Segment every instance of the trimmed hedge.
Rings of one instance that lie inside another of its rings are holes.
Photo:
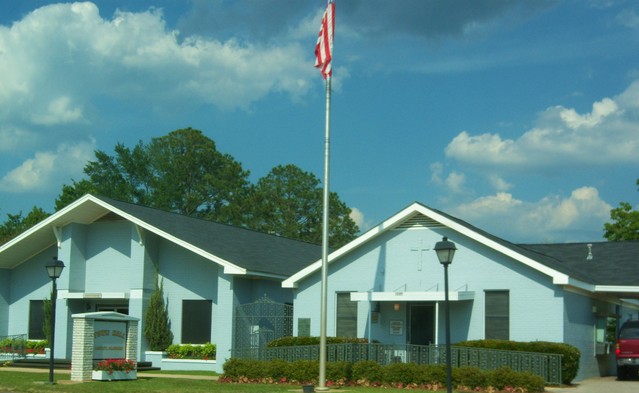
[[[166,350],[168,357],[174,359],[193,359],[216,360],[216,344],[207,343],[202,345],[196,344],[171,344]]]
[[[281,347],[296,346],[319,345],[320,341],[320,337],[312,336],[307,337],[303,337],[287,336],[272,341],[267,344],[267,347]],[[368,339],[364,338],[336,337],[326,337],[327,344],[358,343],[368,343]]]
[[[395,363],[383,366],[371,361],[362,361],[352,365],[347,362],[328,362],[326,369],[326,385],[330,387],[347,385],[405,387],[433,390],[441,389],[445,385],[446,373],[444,365],[419,365],[411,363]],[[319,362],[302,360],[289,363],[281,360],[267,361],[249,360],[232,358],[223,365],[224,373],[218,380],[229,383],[278,383],[301,384],[317,384]],[[539,393],[544,391],[544,381],[540,376],[514,371],[508,368],[503,368],[493,371],[482,371],[476,368],[454,368],[453,373],[453,386],[459,390],[492,390],[523,391],[531,393]]]
[[[562,383],[569,384],[576,376],[579,368],[580,352],[577,348],[569,344],[539,341],[529,342],[520,342],[504,340],[476,340],[472,341],[467,341],[456,343],[455,346],[483,348],[501,350],[505,350],[529,352],[559,354],[563,355],[562,362]]]

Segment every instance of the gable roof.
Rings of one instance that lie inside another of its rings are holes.
[[[557,260],[559,265],[571,270],[572,274],[582,280],[600,286],[639,286],[639,241],[625,241],[621,242],[595,242],[548,244],[525,244],[520,247],[543,256]]]
[[[592,249],[597,255],[594,260],[586,261],[588,243],[533,245],[516,245],[480,229],[460,219],[422,204],[415,202],[393,216],[328,256],[328,264],[392,229],[420,226],[431,227],[447,227],[544,274],[552,278],[554,285],[568,285],[592,292],[598,291],[615,292],[630,294],[639,294],[639,268],[632,269],[632,265],[639,262],[639,242],[610,243],[604,242],[594,244]],[[299,282],[320,269],[322,261],[318,260],[285,280],[282,285],[286,287],[297,287]],[[620,267],[627,273],[626,277],[621,277],[614,271]]]
[[[224,267],[225,274],[246,274],[284,278],[321,256],[321,247],[317,245],[187,216],[88,194],[23,233],[0,247],[0,268],[13,268],[43,250],[60,241],[60,228],[71,223],[90,224],[110,214],[114,214],[135,224],[143,238],[146,230],[191,251]]]

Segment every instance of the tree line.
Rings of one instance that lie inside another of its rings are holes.
[[[315,175],[291,164],[277,166],[253,185],[249,180],[250,172],[231,156],[218,151],[215,142],[196,129],[187,128],[174,131],[145,143],[141,141],[132,148],[117,143],[112,156],[101,150],[95,151],[95,161],[89,161],[84,168],[85,178],[64,185],[55,202],[55,212],[88,193],[142,205],[318,244],[321,242],[323,201],[321,183]],[[350,216],[351,209],[340,199],[337,193],[331,192],[329,196],[330,205],[329,228],[329,242],[332,247],[339,247],[354,239],[359,229]],[[604,224],[604,237],[610,241],[639,240],[639,213],[629,202],[622,202],[610,212],[611,221]],[[7,214],[7,219],[0,227],[0,244],[4,243],[51,215],[39,207],[34,207],[28,214]]]
[[[116,144],[113,156],[101,150],[95,150],[95,160],[87,163],[83,170],[85,178],[64,185],[55,202],[55,211],[58,211],[87,193],[250,229],[319,244],[322,236],[323,192],[320,180],[313,174],[291,164],[277,166],[254,184],[249,181],[250,172],[231,156],[217,150],[215,142],[196,129],[186,128],[173,131],[165,136],[154,138],[148,143],[140,142],[131,148],[120,143]],[[354,239],[359,229],[350,216],[351,210],[334,191],[329,196],[329,245],[338,247]],[[27,214],[7,214],[7,219],[0,227],[0,244],[4,243],[51,215],[39,207],[35,207]]]

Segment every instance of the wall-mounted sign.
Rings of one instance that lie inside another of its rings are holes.
[[[94,359],[121,359],[126,357],[126,341],[127,323],[125,322],[111,321],[104,321],[96,320],[94,324]]]
[[[394,321],[390,321],[390,335],[403,335],[403,321],[399,321],[398,320]]]

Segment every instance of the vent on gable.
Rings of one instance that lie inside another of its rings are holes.
[[[442,224],[428,217],[421,214],[417,214],[399,225],[396,229],[408,229],[431,228],[439,228],[444,227]]]
[[[120,221],[124,219],[120,216],[112,212],[109,212],[98,220],[97,219],[98,222],[103,221]]]

